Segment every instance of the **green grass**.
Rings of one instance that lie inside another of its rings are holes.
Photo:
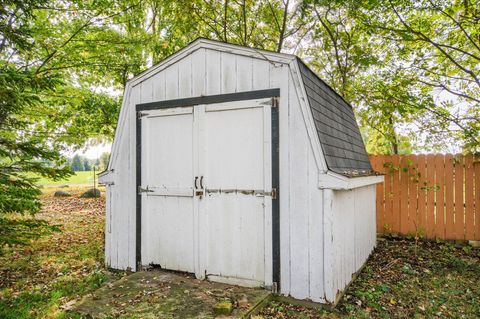
[[[77,185],[84,185],[91,184],[93,187],[93,181],[94,175],[93,171],[82,171],[78,172],[74,172],[76,173],[66,179],[58,181],[54,181],[40,176],[37,182],[38,185],[47,186],[47,187],[51,186],[70,185],[68,186]],[[97,178],[97,186],[98,184],[98,176]],[[99,174],[98,170],[96,173]]]
[[[78,197],[84,189],[78,188],[74,189],[68,188],[74,196],[66,198],[56,198],[46,192],[42,197],[43,209],[36,217],[49,221],[51,224],[60,225],[61,232],[54,232],[32,242],[31,246],[5,248],[0,256],[0,319],[53,318],[78,318],[67,310],[85,295],[92,292],[107,281],[117,279],[121,274],[113,273],[107,270],[103,264],[104,256],[103,238],[104,222],[104,197],[93,199],[83,199]]]

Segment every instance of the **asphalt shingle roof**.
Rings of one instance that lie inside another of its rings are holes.
[[[352,107],[337,93],[322,80],[299,59],[297,58],[301,75],[315,124],[321,146],[323,150],[327,165],[329,170],[342,175],[350,177],[371,175],[375,174],[371,166]]]

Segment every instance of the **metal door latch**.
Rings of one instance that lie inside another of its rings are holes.
[[[277,199],[278,193],[277,188],[272,188],[272,190],[271,195],[272,199]]]
[[[201,198],[204,196],[205,192],[203,184],[203,181],[204,177],[202,176],[201,175],[200,180],[198,176],[196,176],[194,180],[195,196],[199,196]],[[200,189],[197,184],[197,183],[198,179],[200,183]]]

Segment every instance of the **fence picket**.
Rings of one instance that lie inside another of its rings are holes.
[[[416,234],[432,239],[439,238],[443,239],[480,240],[480,157],[471,155],[433,154],[421,155],[383,155],[371,156],[372,167],[377,171],[386,174],[384,183],[377,185],[377,232],[383,234],[394,233],[405,234]]]
[[[405,235],[411,233],[408,227],[408,209],[409,205],[408,200],[408,195],[409,173],[410,169],[407,156],[399,157],[399,175],[400,181],[399,198],[400,204],[399,202],[400,208],[400,233]]]
[[[473,163],[474,169],[474,188],[475,196],[474,200],[475,210],[475,231],[474,240],[480,240],[480,156],[475,156],[474,159]]]
[[[417,214],[418,208],[418,184],[416,181],[418,178],[418,156],[414,155],[410,155],[406,157],[411,161],[411,165],[409,169],[408,194],[408,230],[416,230],[416,226],[418,218]]]
[[[435,205],[436,227],[436,237],[441,239],[445,239],[445,229],[446,225],[445,214],[445,164],[444,160],[445,158],[443,154],[436,154],[435,157],[435,166],[436,170],[435,175],[435,183],[438,188],[435,193]]]
[[[398,155],[394,155],[392,158],[392,168],[390,173],[392,181],[392,228],[396,230],[397,234],[400,230],[400,213],[401,215],[400,206],[399,196],[400,190],[400,173],[399,164],[400,164]]]
[[[425,188],[427,198],[426,217],[427,220],[426,235],[429,238],[435,238],[435,205],[434,201],[435,193],[435,159],[433,154],[428,154],[426,157],[427,181]]]
[[[455,239],[454,218],[454,178],[453,180],[454,172],[453,155],[447,154],[445,157],[445,185],[446,217],[446,239]]]
[[[474,176],[473,159],[473,155],[468,155],[464,157],[465,173],[465,187],[464,191],[465,205],[465,238],[474,238],[474,234],[475,230],[474,226]]]
[[[464,185],[464,173],[463,158],[457,155],[454,157],[455,161],[455,168],[454,172],[455,184],[454,204],[455,216],[454,215],[455,222],[455,239],[459,240],[464,239]]]
[[[384,168],[384,173],[385,173],[384,177],[385,191],[384,195],[385,203],[385,209],[384,214],[385,218],[385,222],[383,226],[383,233],[390,233],[393,228],[393,198],[392,179],[392,175],[390,172],[390,168],[386,168],[382,165]],[[384,162],[385,163],[392,163],[392,159],[391,156],[386,156]]]
[[[417,185],[417,207],[418,211],[417,214],[418,218],[416,223],[416,231],[417,233],[425,235],[427,226],[426,211],[426,192],[424,186],[425,185],[427,176],[426,175],[427,171],[426,170],[426,156],[422,154],[423,155],[418,155],[417,159],[418,171],[418,179],[416,183]]]

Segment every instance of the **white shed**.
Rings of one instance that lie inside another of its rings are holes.
[[[332,304],[366,260],[376,243],[375,206],[375,185],[384,179],[373,172],[351,106],[294,55],[270,52],[203,39],[198,39],[183,49],[127,82],[108,169],[99,178],[107,187],[106,244],[106,264],[112,268],[137,270],[153,265],[172,270],[194,273],[196,277],[233,284],[271,288],[284,295]]]

